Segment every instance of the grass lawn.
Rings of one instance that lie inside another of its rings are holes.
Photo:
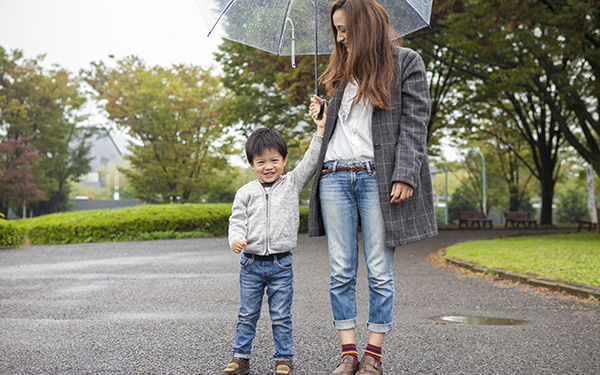
[[[465,260],[474,261],[488,267],[507,269],[538,274],[545,277],[600,287],[600,234],[587,232],[581,233],[557,234],[471,241],[454,245],[447,248],[446,257],[458,257]]]

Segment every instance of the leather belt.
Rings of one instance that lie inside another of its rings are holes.
[[[353,166],[345,167],[336,167],[335,169],[336,173],[338,171],[344,171],[348,170],[355,171],[359,171],[363,170],[368,169],[365,165],[351,165]],[[329,173],[333,172],[333,167],[326,167],[328,168],[323,168],[322,173],[319,175],[321,176],[325,175]],[[370,170],[375,170],[375,166],[370,166]]]

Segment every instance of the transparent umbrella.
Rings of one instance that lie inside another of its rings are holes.
[[[315,94],[317,94],[317,59],[319,54],[331,54],[334,43],[330,28],[329,13],[330,2],[322,0],[195,0],[203,16],[210,34],[215,35],[275,54],[276,55],[292,55],[292,66],[295,66],[294,55],[315,55]],[[377,2],[384,7],[388,13],[394,37],[399,37],[428,26],[430,19],[432,0],[381,0]]]

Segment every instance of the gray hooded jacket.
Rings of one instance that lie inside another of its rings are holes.
[[[314,135],[309,147],[302,160],[292,171],[280,177],[272,186],[268,195],[258,179],[244,185],[237,191],[232,208],[232,214],[229,219],[228,239],[230,247],[235,239],[242,237],[246,238],[248,242],[243,251],[250,254],[263,255],[292,251],[297,246],[297,237],[299,226],[299,196],[310,180],[316,172],[318,156],[322,141],[322,136]]]

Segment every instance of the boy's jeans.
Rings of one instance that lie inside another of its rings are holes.
[[[252,341],[255,335],[257,322],[259,318],[265,288],[267,288],[268,301],[273,333],[274,344],[276,352],[274,356],[275,359],[284,358],[291,361],[294,354],[292,348],[293,341],[291,311],[293,292],[293,272],[292,268],[293,260],[292,254],[278,260],[268,261],[257,261],[250,255],[249,257],[242,253],[241,257],[240,284],[241,305],[238,314],[238,320],[236,328],[236,336],[233,348],[233,357],[249,359],[252,347]]]
[[[370,300],[367,328],[370,332],[385,333],[391,330],[394,300],[394,288],[393,257],[395,248],[385,247],[385,228],[379,198],[375,170],[366,169],[359,171],[342,171],[332,172],[322,176],[319,182],[321,206],[329,250],[330,272],[330,296],[334,320],[334,327],[339,330],[355,329],[357,313],[355,290],[358,265],[358,233],[359,217],[363,236],[364,253],[368,274]],[[327,162],[324,167],[348,167],[350,164]],[[356,164],[366,166],[366,162]],[[375,164],[370,162],[369,168]]]

